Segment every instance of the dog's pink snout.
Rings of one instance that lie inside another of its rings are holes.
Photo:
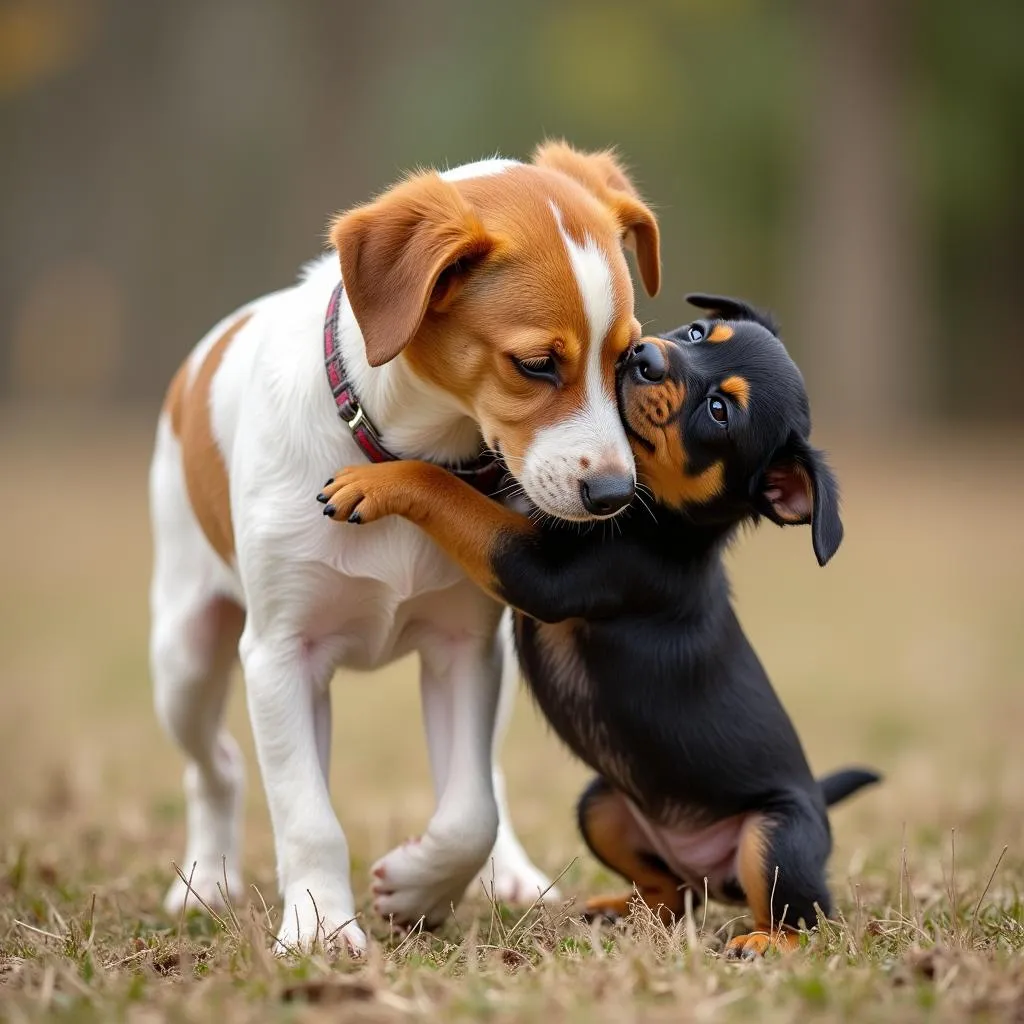
[[[627,506],[633,499],[635,492],[635,484],[631,474],[600,474],[580,481],[580,489],[581,499],[586,510],[593,515],[604,516],[612,515]]]

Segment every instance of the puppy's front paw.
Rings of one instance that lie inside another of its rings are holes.
[[[345,467],[328,480],[316,499],[324,505],[323,514],[337,522],[346,522],[354,524],[370,523],[387,515],[400,513],[391,470],[395,468],[390,464]]]

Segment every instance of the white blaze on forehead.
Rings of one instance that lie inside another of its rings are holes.
[[[518,161],[496,157],[463,165],[440,172],[440,178],[450,181],[459,181],[477,177],[482,177],[495,175],[519,165]]]
[[[586,388],[588,405],[594,405],[607,398],[602,371],[602,361],[604,342],[611,328],[614,315],[614,299],[612,273],[605,254],[589,235],[584,236],[583,246],[578,245],[565,230],[561,214],[557,206],[552,201],[551,206],[558,224],[559,231],[565,244],[581,296],[590,334],[586,348]]]
[[[606,384],[604,372],[604,344],[614,320],[615,302],[612,271],[605,253],[588,234],[580,246],[567,234],[558,206],[551,204],[581,296],[590,334],[586,347],[586,405],[580,414],[585,429],[592,431],[600,443],[606,444],[630,466],[633,460],[628,455],[628,448],[613,394]]]
[[[611,327],[614,314],[614,301],[612,273],[605,254],[589,235],[585,236],[581,247],[569,235],[565,229],[561,214],[556,204],[552,202],[551,206],[570,259],[571,266],[579,288],[590,332],[588,367],[595,364],[600,370],[600,359],[604,341]]]
[[[584,352],[585,387],[582,401],[578,409],[561,421],[538,430],[524,456],[519,479],[528,497],[546,513],[563,519],[584,520],[596,518],[582,504],[581,483],[588,477],[610,473],[635,475],[634,461],[618,411],[613,390],[606,382],[604,372],[604,343],[614,323],[615,301],[612,270],[606,255],[589,235],[579,245],[567,233],[558,207],[552,202],[551,207],[567,252],[585,313],[589,337],[580,339]]]

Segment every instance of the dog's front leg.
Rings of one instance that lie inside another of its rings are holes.
[[[364,951],[367,938],[355,922],[348,847],[344,833],[331,805],[322,760],[326,762],[326,739],[322,722],[324,705],[321,687],[327,686],[333,666],[327,662],[320,664],[301,637],[260,636],[249,621],[240,643],[251,720],[275,838],[280,891],[283,897],[283,916],[276,943],[276,952],[322,944],[326,948],[346,946],[355,955]]]
[[[437,807],[424,834],[392,851],[374,865],[372,888],[376,912],[408,925],[423,918],[429,926],[441,922],[462,897],[467,886],[481,868],[494,844],[499,822],[491,768],[492,741],[501,677],[500,655],[494,637],[453,637],[439,633],[427,636],[421,645],[423,702],[438,797]]]

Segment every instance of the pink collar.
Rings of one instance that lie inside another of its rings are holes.
[[[327,310],[324,329],[324,354],[326,373],[340,418],[347,426],[362,452],[372,462],[400,461],[400,457],[393,454],[382,444],[378,431],[366,415],[357,398],[351,382],[347,379],[337,338],[337,326],[344,283],[339,282],[332,294]],[[475,460],[457,465],[444,465],[446,469],[486,495],[494,497],[506,471],[502,463],[490,453],[482,450]]]

